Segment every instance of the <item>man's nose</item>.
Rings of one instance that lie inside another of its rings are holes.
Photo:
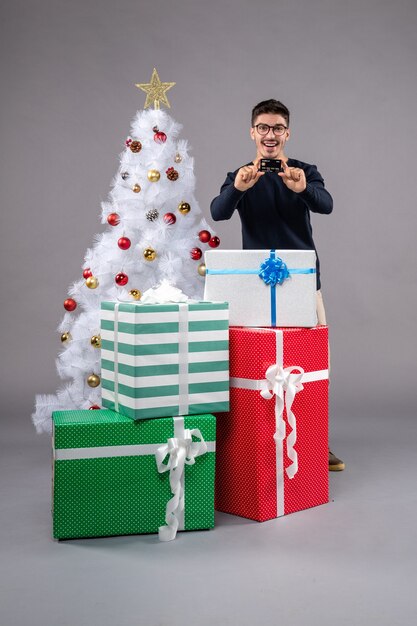
[[[272,128],[269,128],[269,129],[266,136],[268,137],[272,136],[272,138],[275,138],[275,134]]]

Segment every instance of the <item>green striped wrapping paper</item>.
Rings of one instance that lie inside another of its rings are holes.
[[[159,473],[155,458],[155,450],[175,434],[174,419],[167,418],[135,421],[109,410],[81,410],[53,412],[53,536],[60,539],[150,533],[158,532],[158,528],[164,525],[166,506],[172,495],[169,483],[169,472]],[[195,459],[194,465],[185,465],[184,480],[185,507],[181,529],[188,530],[212,528],[214,524],[215,419],[213,415],[184,416],[184,428],[192,429],[199,428],[209,450]]]
[[[133,419],[220,412],[228,411],[229,406],[229,343],[228,302],[209,302],[153,304],[101,302],[101,371],[102,405]]]

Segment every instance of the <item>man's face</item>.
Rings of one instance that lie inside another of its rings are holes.
[[[264,124],[273,127],[277,126],[281,127],[285,127],[285,130],[282,135],[278,135],[273,132],[272,127],[268,131],[264,136],[259,133],[257,128],[251,128],[250,133],[252,138],[255,142],[257,150],[257,158],[279,159],[284,157],[284,146],[290,135],[285,118],[278,114],[270,113],[260,114],[255,120],[254,125]]]

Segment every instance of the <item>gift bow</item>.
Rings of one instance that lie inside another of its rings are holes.
[[[158,448],[155,455],[157,464],[158,472],[162,473],[169,471],[170,486],[173,497],[167,502],[166,509],[165,520],[167,525],[159,527],[159,539],[162,541],[170,541],[175,538],[179,525],[179,516],[184,509],[184,487],[182,479],[185,465],[193,465],[195,462],[195,458],[207,452],[207,445],[199,429],[184,429],[184,436],[169,438],[166,443]],[[199,439],[199,441],[192,441],[193,436]],[[168,463],[163,462],[168,455]]]
[[[294,448],[297,436],[296,431],[296,418],[291,409],[296,393],[304,389],[301,382],[304,372],[303,368],[296,366],[284,368],[278,364],[274,364],[267,368],[265,375],[265,387],[259,391],[263,398],[269,400],[275,395],[276,399],[275,412],[276,418],[277,430],[274,436],[274,440],[283,440],[286,436],[286,425],[283,418],[284,404],[286,409],[288,422],[292,429],[290,434],[287,439],[287,455],[292,462],[290,466],[286,468],[286,472],[289,478],[293,478],[298,470],[298,455]]]
[[[290,277],[290,273],[286,264],[280,257],[275,257],[275,252],[271,250],[271,256],[264,261],[260,266],[259,275],[262,280],[268,285],[275,286],[276,284],[281,285]]]

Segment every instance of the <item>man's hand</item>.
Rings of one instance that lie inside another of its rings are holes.
[[[265,172],[258,171],[259,159],[255,160],[253,165],[244,166],[238,170],[235,179],[234,184],[235,188],[241,191],[245,191],[249,189],[254,186],[261,176],[263,176]]]
[[[296,193],[299,193],[305,190],[307,184],[304,170],[300,168],[290,167],[282,160],[282,167],[283,171],[278,173],[278,174],[282,179],[284,183],[288,188]]]

